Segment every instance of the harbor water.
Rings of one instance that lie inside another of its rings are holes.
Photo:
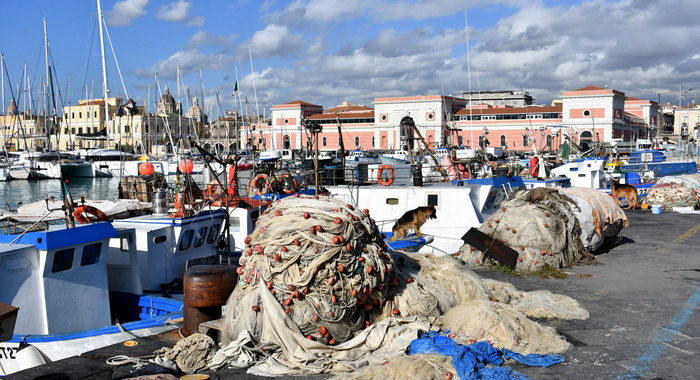
[[[2,201],[0,208],[7,213],[8,203],[12,210],[16,210],[19,201],[24,204],[50,197],[60,198],[61,194],[60,180],[56,179],[50,179],[46,180],[35,180],[31,181],[23,180],[0,182],[0,196]],[[116,199],[118,195],[118,189],[119,179],[115,177],[104,177],[102,178],[77,178],[69,180],[69,188],[73,199],[77,201],[83,196],[87,199]]]

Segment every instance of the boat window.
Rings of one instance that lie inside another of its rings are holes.
[[[199,229],[198,228],[197,234],[194,241],[193,248],[197,248],[203,245],[206,237],[207,232],[207,228],[206,226]]]
[[[99,262],[102,247],[102,243],[93,243],[95,244],[90,244],[83,247],[81,259],[81,266],[91,265]]]
[[[220,227],[220,224],[216,224],[212,226],[211,225],[207,239],[207,244],[211,244],[215,242],[218,236]]]
[[[398,205],[398,198],[387,198],[386,200],[386,204],[393,205]]]
[[[437,206],[438,204],[438,195],[436,194],[428,194],[427,201],[428,206]]]
[[[164,242],[166,241],[166,237],[165,235],[161,235],[154,238],[153,240],[155,244],[159,244]]]
[[[184,232],[183,232],[180,238],[179,247],[179,251],[183,251],[187,250],[190,246],[192,242],[192,239],[194,235],[194,230],[189,229]]]
[[[240,219],[241,218],[232,216],[232,217],[229,218],[229,227],[235,228],[238,229],[240,228]],[[252,218],[252,215],[251,216]]]
[[[125,236],[120,238],[120,250],[123,252],[128,252],[130,249],[129,238]]]
[[[60,272],[71,269],[73,261],[75,248],[69,248],[61,250],[55,252],[52,267],[52,273]]]

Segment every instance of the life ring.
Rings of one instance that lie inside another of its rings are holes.
[[[255,195],[259,195],[267,193],[270,191],[270,179],[268,175],[264,174],[259,174],[250,180],[249,188]],[[260,181],[264,181],[261,185]]]
[[[389,165],[384,165],[378,170],[377,175],[379,184],[380,184],[384,186],[389,186],[394,183],[395,177],[395,172],[393,168]],[[388,170],[390,175],[390,179],[384,179],[382,175],[384,171],[384,170]]]
[[[294,179],[291,175],[287,174],[282,174],[279,178],[283,181],[284,185],[284,190],[283,188],[284,193],[289,194],[296,192],[297,188],[297,185]]]
[[[89,205],[85,205],[77,207],[72,214],[74,218],[78,223],[83,224],[87,224],[98,221],[109,221],[107,215],[97,208]]]

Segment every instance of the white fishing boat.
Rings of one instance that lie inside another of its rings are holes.
[[[358,208],[371,210],[371,214],[379,226],[381,231],[390,232],[395,222],[407,211],[423,206],[435,206],[437,219],[430,219],[421,227],[421,231],[430,241],[421,246],[419,252],[438,255],[453,254],[464,244],[461,238],[470,228],[478,226],[490,215],[515,191],[525,189],[520,177],[495,177],[470,180],[455,181],[448,183],[431,183],[420,186],[393,184],[389,186],[372,185],[366,186],[326,186],[333,196],[338,197]]]

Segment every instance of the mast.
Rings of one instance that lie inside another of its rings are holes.
[[[182,105],[181,101],[180,80],[180,68],[178,64],[177,69],[177,90],[178,100],[177,98],[178,106],[178,122],[179,138],[181,142],[183,137],[182,122]]]
[[[253,84],[254,93],[256,108],[256,117],[257,123],[259,128],[261,128],[260,119],[260,115],[258,105],[258,101],[256,92],[255,77],[253,66],[252,56],[250,44],[248,46],[250,63],[251,69],[251,73]],[[275,150],[274,139],[274,138],[272,134],[272,130],[270,131],[271,149]]]
[[[48,47],[47,26],[46,22],[46,18],[43,18],[44,43],[45,63],[45,84],[44,88],[45,92],[45,115],[45,122],[44,126],[46,130],[48,150],[51,150],[51,142],[50,129],[48,125],[48,119],[49,101],[48,96],[49,74]]]
[[[3,117],[2,122],[2,132],[3,142],[2,151],[6,151],[6,134],[5,121],[6,113],[5,94],[4,71],[2,68],[4,67],[4,54],[0,53],[0,75],[2,99],[2,113]]]
[[[103,85],[103,96],[105,112],[105,125],[107,137],[107,148],[111,147],[110,146],[110,132],[109,128],[110,120],[109,113],[108,96],[107,79],[106,66],[106,62],[104,46],[104,39],[102,19],[102,14],[101,9],[100,0],[97,0],[97,13],[99,29],[100,40],[101,58],[102,67]]]

